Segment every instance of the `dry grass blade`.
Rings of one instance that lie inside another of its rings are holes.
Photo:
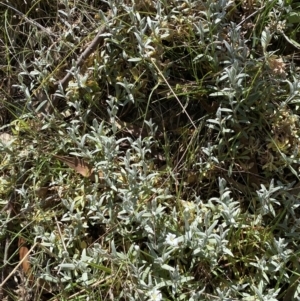
[[[141,126],[139,126],[129,123],[118,120],[116,120],[114,121],[116,125],[119,129],[124,131],[127,132],[132,135],[132,136],[137,138],[141,136],[142,138],[147,137],[147,130]]]
[[[28,248],[23,245],[25,241],[23,240],[25,239],[20,239],[18,244],[21,250],[22,247],[22,252],[19,252],[20,260],[20,261],[17,265],[11,272],[4,280],[0,285],[0,289],[4,287],[5,284],[12,276],[19,267],[21,264],[25,273],[23,263],[25,260],[29,264],[25,264],[25,269],[29,267],[27,270],[28,274],[30,271],[30,265],[28,259],[29,254],[30,254],[35,247],[36,247],[37,243],[36,243],[32,246],[30,250],[28,250]],[[31,274],[30,276],[30,281],[34,280],[33,279],[33,277]]]

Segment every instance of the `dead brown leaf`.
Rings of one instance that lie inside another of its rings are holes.
[[[31,272],[31,269],[29,259],[29,250],[26,246],[26,244],[25,240],[21,237],[20,237],[18,242],[19,252],[19,257],[22,267],[23,271],[26,276],[28,276],[30,281],[33,281],[33,277],[30,272]]]
[[[54,157],[55,158],[66,164],[78,173],[94,182],[96,181],[96,175],[94,169],[87,163],[81,158],[69,156],[63,156],[53,155]],[[102,172],[98,173],[100,183],[104,184],[104,176]]]
[[[45,199],[48,193],[49,188],[47,187],[39,187],[39,188],[35,190],[35,192],[36,196],[42,199]]]
[[[71,168],[75,170],[75,171],[83,176],[92,179],[90,180],[95,180],[95,175],[93,170],[92,167],[81,158],[68,156],[62,156],[54,155],[55,158],[66,164]]]

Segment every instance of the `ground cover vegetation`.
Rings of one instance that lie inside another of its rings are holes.
[[[0,2],[1,97],[0,162],[0,300],[246,300],[300,300],[300,267],[298,258],[300,237],[299,186],[299,111],[300,107],[299,50],[300,2],[284,0],[229,1],[221,0],[144,0],[71,0],[17,0]]]

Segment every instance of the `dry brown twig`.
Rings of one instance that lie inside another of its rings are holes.
[[[86,59],[89,57],[104,40],[103,34],[105,33],[106,27],[108,22],[111,18],[113,14],[109,11],[107,18],[107,22],[104,23],[99,29],[98,33],[82,54],[79,57],[75,65],[76,68],[81,67]],[[58,96],[54,94],[56,92],[52,93],[52,97],[51,101],[49,100],[45,107],[45,113],[47,114],[51,114],[57,106],[58,104],[58,100],[59,100]],[[62,80],[57,81],[55,85],[53,90],[56,91],[60,86],[62,89],[66,89],[69,83],[73,76],[72,73],[68,72]]]

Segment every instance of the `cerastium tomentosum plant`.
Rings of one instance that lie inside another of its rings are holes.
[[[7,91],[1,97],[13,117],[0,131],[11,137],[7,144],[0,135],[0,203],[1,243],[3,270],[8,271],[16,253],[32,244],[34,249],[23,262],[31,264],[26,279],[32,275],[39,295],[43,285],[62,299],[108,300],[298,300],[299,189],[296,184],[299,179],[299,139],[298,59],[292,48],[300,48],[295,41],[298,21],[297,5],[291,1],[170,1],[146,1],[120,0],[88,5],[84,1],[51,3],[46,1],[31,3],[21,22],[8,21],[8,14],[3,16],[5,25],[0,32],[5,60],[1,64],[9,73],[4,82],[11,81],[19,95],[9,99]],[[97,47],[79,62],[99,33]],[[29,244],[13,250],[19,236]],[[54,158],[64,158],[74,163],[65,165]],[[93,177],[77,171],[88,167]],[[49,10],[49,18],[43,18],[43,12]]]

